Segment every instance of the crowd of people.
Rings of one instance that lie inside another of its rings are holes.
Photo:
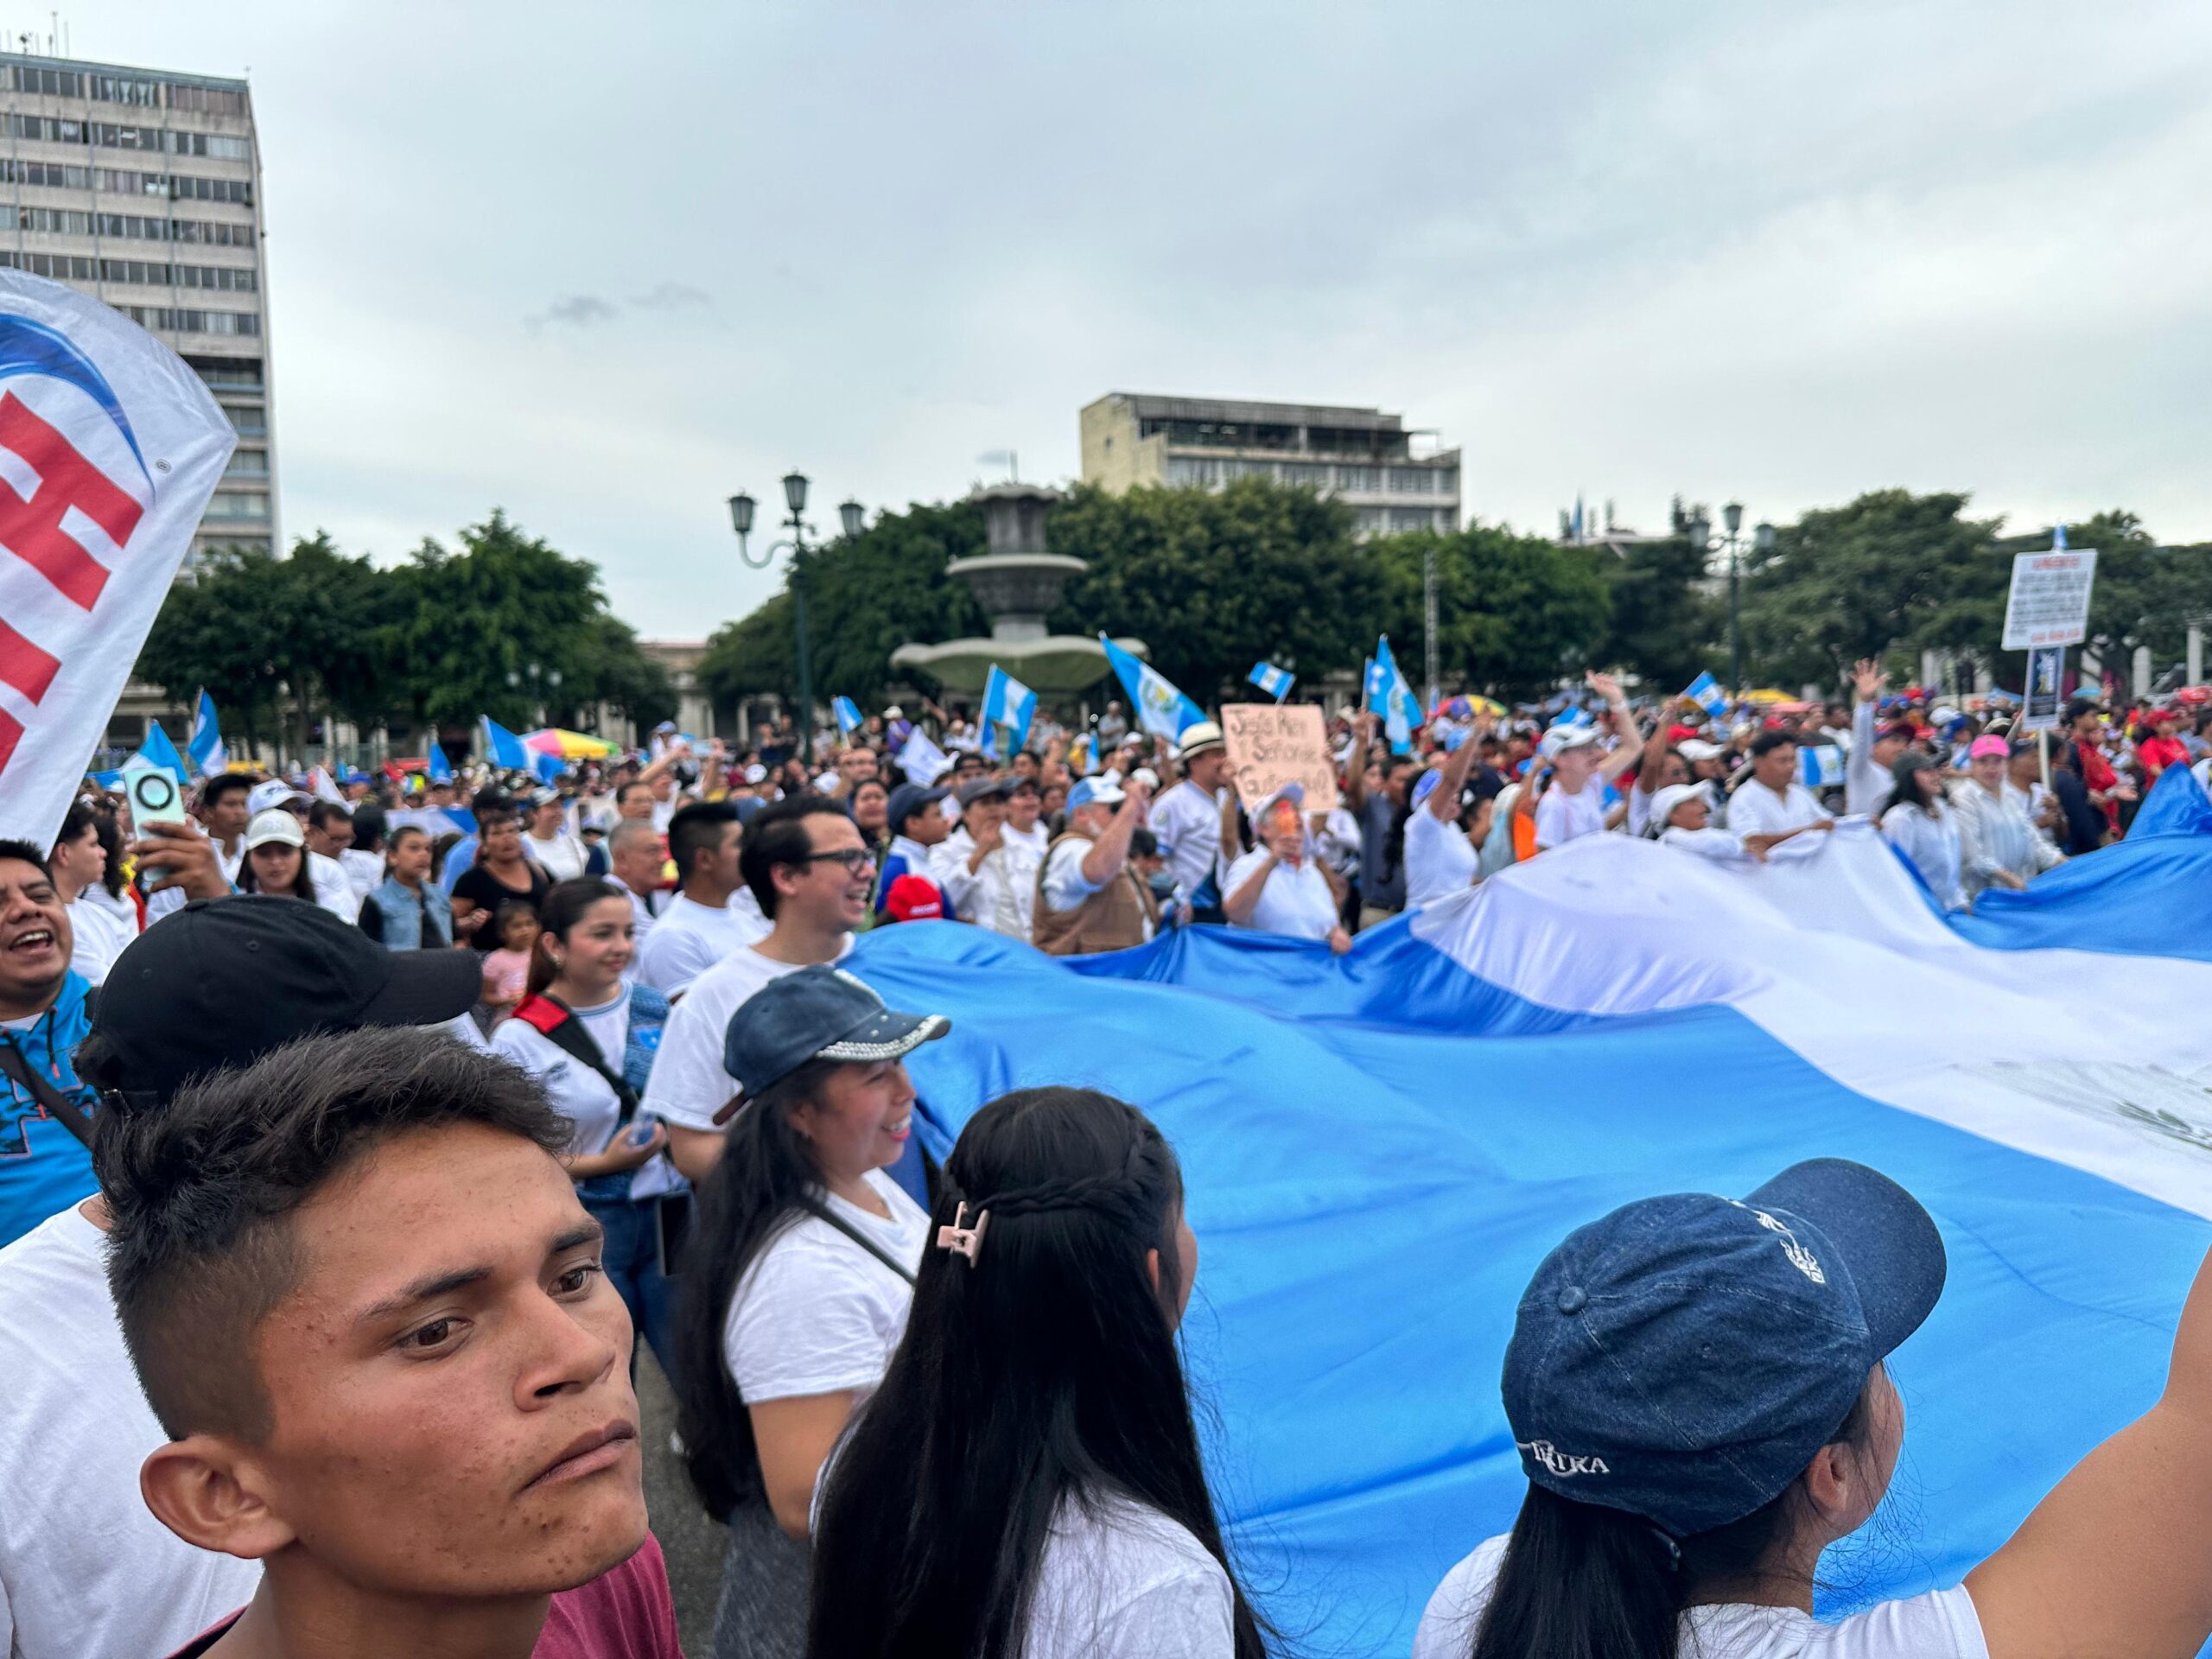
[[[1167,928],[1219,924],[1350,950],[1356,934],[1589,836],[1644,836],[1660,855],[1758,862],[1866,815],[1946,905],[2014,886],[2117,835],[2160,771],[2212,765],[2206,720],[2077,701],[2056,744],[2024,742],[1999,709],[1954,710],[1859,667],[1849,703],[1630,703],[1618,683],[1520,712],[1453,698],[1397,742],[1372,714],[1332,720],[1338,800],[1237,796],[1217,723],[1146,736],[1114,704],[1085,728],[1040,718],[1024,748],[933,706],[921,729],[892,707],[804,762],[788,729],[736,753],[678,736],[563,779],[351,775],[336,787],[227,771],[199,785],[189,824],[132,823],[124,800],[89,783],[53,846],[0,845],[0,1359],[15,1405],[0,1450],[0,1631],[10,1656],[653,1656],[677,1650],[664,1569],[645,1522],[632,1366],[642,1339],[676,1389],[677,1442],[700,1503],[728,1528],[714,1656],[1206,1656],[1294,1652],[1240,1578],[1210,1494],[1175,1335],[1199,1266],[1174,1150],[1136,1107],[1084,1088],[1027,1089],[979,1106],[941,1166],[921,1148],[906,1058],[947,1021],[892,1009],[842,966],[861,931],[931,919],[981,927],[1062,957],[1138,946]],[[1592,1221],[1540,1268],[1506,1351],[1505,1406],[1531,1486],[1511,1535],[1479,1547],[1439,1587],[1414,1647],[1422,1659],[1831,1654],[1869,1659],[2192,1654],[2211,1630],[2212,1288],[2191,1297],[2161,1403],[2091,1457],[1965,1586],[1817,1627],[1809,1614],[1819,1550],[1867,1520],[1894,1466],[1903,1415],[1881,1363],[1935,1306],[1942,1245],[1914,1200],[1874,1172],[1828,1160],[1788,1171],[1739,1203],[1678,1194]],[[1618,1389],[1621,1375],[1672,1377],[1669,1394]]]

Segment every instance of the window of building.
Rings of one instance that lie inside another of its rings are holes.
[[[1379,533],[1384,526],[1383,509],[1376,507],[1361,507],[1354,510],[1354,530],[1356,534],[1367,535]]]
[[[237,432],[243,436],[265,435],[268,430],[265,410],[258,407],[237,407],[225,406],[224,412]]]
[[[243,292],[257,291],[257,284],[255,272],[250,269],[178,264],[172,267],[174,284],[181,288]]]
[[[1439,468],[1433,471],[1438,493],[1446,495],[1455,495],[1458,489],[1458,469],[1454,467]]]
[[[1340,466],[1335,468],[1337,486],[1344,492],[1371,493],[1378,493],[1382,486],[1382,469],[1375,467]]]
[[[87,256],[60,255],[0,251],[0,265],[22,270],[29,274],[63,282],[82,282],[96,280],[98,262]]]
[[[95,216],[86,212],[23,207],[13,209],[18,230],[37,233],[80,236],[92,234]],[[0,213],[10,211],[0,207]]]
[[[218,490],[211,497],[206,517],[266,518],[270,513],[270,498],[266,493]]]
[[[258,387],[263,382],[263,369],[258,362],[245,359],[189,357],[185,360],[205,384],[216,388]]]
[[[1226,471],[1229,477],[1258,478],[1273,481],[1275,472],[1274,462],[1246,461],[1229,463]]]
[[[13,67],[11,84],[17,92],[41,95],[71,98],[82,98],[84,77],[77,72],[22,65]]]
[[[1329,467],[1323,465],[1297,462],[1281,463],[1280,472],[1282,481],[1287,485],[1310,486],[1318,489],[1325,489],[1331,482]]]
[[[95,187],[101,191],[115,194],[135,194],[163,197],[170,194],[169,181],[163,175],[131,170],[95,168]]]
[[[125,76],[95,74],[87,78],[87,96],[95,100],[143,107],[157,107],[159,103],[159,84],[154,81]]]
[[[1217,460],[1191,457],[1171,457],[1166,464],[1166,475],[1168,485],[1183,487],[1213,487],[1223,482],[1223,463]]]
[[[242,448],[234,450],[225,468],[225,476],[250,475],[266,476],[270,471],[267,450],[261,448]]]
[[[168,107],[173,110],[194,111],[244,118],[248,112],[245,94],[238,90],[193,86],[172,82],[168,85]]]
[[[169,221],[169,236],[177,242],[216,245],[253,246],[255,242],[254,228],[249,224],[183,219]]]
[[[23,140],[82,145],[86,143],[87,124],[79,120],[23,114],[10,114],[6,118],[5,130],[9,136]]]
[[[92,168],[0,157],[0,180],[34,187],[84,190],[94,188],[94,171]]]
[[[261,332],[258,315],[195,309],[119,305],[114,308],[143,327],[152,330],[228,336],[257,336]]]
[[[92,142],[98,146],[158,153],[164,148],[162,130],[159,128],[137,125],[121,125],[111,123],[96,123],[92,125]]]
[[[92,215],[95,233],[105,238],[162,241],[168,238],[168,221],[164,219],[137,215],[103,213]]]
[[[1395,533],[1425,531],[1433,528],[1434,523],[1431,511],[1425,508],[1394,508],[1389,510],[1389,528]]]
[[[251,182],[247,181],[223,180],[183,175],[173,175],[168,180],[171,199],[230,202],[250,206],[253,199]]]
[[[1390,491],[1395,494],[1426,494],[1433,493],[1435,486],[1435,474],[1432,469],[1415,467],[1392,467],[1389,474]]]

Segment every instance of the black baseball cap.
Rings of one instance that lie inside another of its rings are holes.
[[[149,927],[117,957],[100,991],[79,1071],[86,1082],[137,1108],[165,1103],[193,1076],[243,1066],[289,1041],[308,1035],[372,1027],[441,1025],[467,1013],[481,995],[481,963],[475,951],[457,950],[390,950],[319,906],[285,895],[240,895],[194,901]]]

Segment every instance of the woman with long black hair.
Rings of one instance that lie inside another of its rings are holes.
[[[1945,909],[1963,909],[1968,901],[1961,882],[1962,851],[1961,828],[1945,792],[1943,771],[1925,753],[1908,750],[1893,765],[1894,790],[1876,815],[1882,836],[1911,864]]]
[[[1832,1624],[1812,1617],[1821,1554],[1865,1524],[1883,1500],[1902,1446],[1904,1412],[1885,1361],[1930,1313],[1945,1283],[1946,1255],[1935,1224],[1910,1194],[1875,1171],[1841,1160],[1817,1160],[1789,1168],[1741,1200],[1682,1193],[1630,1204],[1573,1234],[1543,1262],[1521,1301],[1504,1366],[1504,1411],[1531,1485],[1510,1535],[1487,1541],[1452,1570],[1429,1602],[1414,1641],[1414,1659],[2190,1659],[2212,1631],[2212,1258],[2200,1273],[2182,1315],[2164,1397],[2144,1416],[2106,1441],[2057,1485],[2005,1546],[1953,1588],[1880,1604]]]
[[[1176,1159],[1157,1129],[1134,1108],[1094,1091],[1055,1088],[1016,1091],[982,1108],[963,1132],[944,1170],[905,1340],[829,1470],[819,1508],[808,1643],[815,1659],[1262,1659],[1264,1634],[1230,1569],[1203,1470],[1176,1338],[1198,1263]]]
[[[728,1023],[723,1066],[745,1089],[716,1118],[730,1120],[722,1152],[702,1188],[678,1283],[676,1333],[678,1426],[689,1475],[709,1510],[728,1525],[728,1547],[711,1652],[716,1659],[798,1659],[804,1643],[809,1513],[822,1467],[856,1408],[872,1395],[904,1330],[930,1217],[885,1172],[904,1154],[915,1096],[902,1056],[949,1028],[943,1018],[893,1013],[861,981],[828,965],[812,965],[776,979],[741,1004]]]

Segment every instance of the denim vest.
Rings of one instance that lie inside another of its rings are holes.
[[[420,949],[423,921],[426,917],[442,946],[453,944],[451,906],[440,895],[432,902],[437,890],[428,882],[419,892],[411,890],[389,876],[368,894],[366,903],[374,907],[379,915],[384,945],[391,950]]]

